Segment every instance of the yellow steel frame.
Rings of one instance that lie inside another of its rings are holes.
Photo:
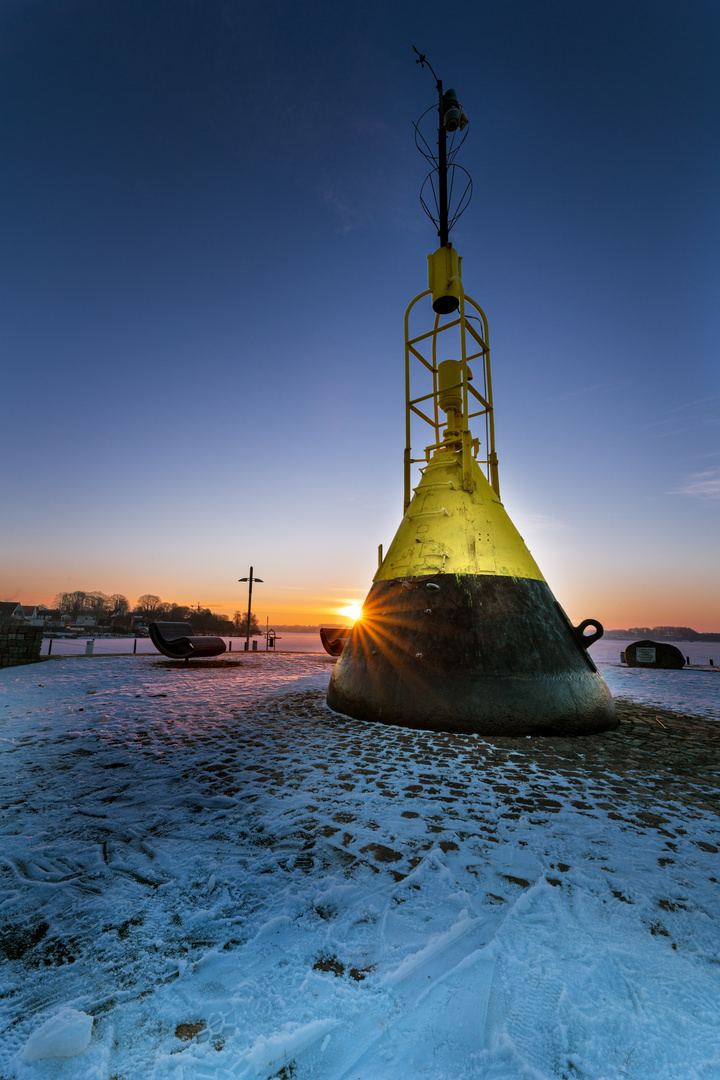
[[[441,448],[460,448],[462,452],[463,488],[473,490],[472,461],[474,456],[485,471],[488,480],[499,498],[498,460],[496,455],[487,318],[479,305],[464,293],[460,277],[451,279],[459,285],[460,295],[458,316],[440,326],[440,315],[435,316],[433,329],[411,338],[409,328],[410,315],[416,304],[432,291],[427,289],[412,300],[405,313],[405,357],[406,443],[404,458],[404,512],[409,505],[411,498],[411,470],[413,464],[429,461],[432,452]],[[463,410],[460,446],[456,437],[451,440],[441,437],[438,379],[438,335],[459,327],[461,379],[462,395]],[[425,449],[424,458],[413,458],[411,446],[411,419],[414,414],[434,429],[435,440]],[[432,376],[432,391],[415,398],[411,397],[411,358],[417,360]],[[484,415],[487,453],[485,458],[477,458],[480,439],[473,439],[469,427],[470,419]],[[479,359],[482,366],[483,395],[471,384],[468,369],[469,363]],[[477,312],[481,328],[480,333],[466,318],[466,304]],[[478,348],[476,352],[468,353],[468,337]],[[481,406],[474,411],[468,409],[476,403]],[[432,415],[427,415],[421,407],[429,408]]]

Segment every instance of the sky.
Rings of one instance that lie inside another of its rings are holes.
[[[434,78],[415,63],[415,44],[447,87],[454,86],[471,122],[458,160],[473,176],[474,199],[450,236],[463,258],[463,285],[489,319],[497,445],[503,503],[571,619],[597,618],[609,628],[666,624],[720,630],[718,536],[720,523],[718,185],[720,178],[720,10],[710,2],[530,2],[299,4],[174,0],[5,0],[0,8],[2,286],[3,492],[0,598],[48,604],[59,591],[94,590],[205,606],[230,614],[246,605],[249,567],[263,579],[252,599],[261,622],[335,622],[338,606],[364,599],[376,568],[378,543],[388,547],[402,516],[403,314],[411,299],[426,288],[426,258],[438,241],[418,199],[428,166],[415,149],[412,122],[436,102]]]

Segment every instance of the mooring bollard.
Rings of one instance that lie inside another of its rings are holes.
[[[228,651],[231,652],[232,650],[232,639],[229,639],[229,646]]]
[[[253,638],[252,645],[252,651],[257,651],[257,640],[254,640]]]
[[[136,654],[137,652],[137,637],[135,637],[134,642],[133,650],[133,654]]]
[[[52,643],[53,639],[51,637],[48,642],[48,651],[47,655],[50,656],[52,651]]]
[[[709,664],[710,666],[714,666],[714,660],[711,658],[710,657]]]
[[[90,639],[86,642],[85,651],[85,656],[89,656],[93,655],[94,643],[94,639]]]

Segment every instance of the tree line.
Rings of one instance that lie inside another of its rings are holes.
[[[614,629],[605,631],[605,637],[613,639],[625,638],[648,639],[671,641],[675,640],[691,642],[697,641],[714,642],[720,641],[720,632],[700,632],[688,627],[666,626],[656,626],[652,628],[646,627],[631,627],[627,629]]]
[[[69,615],[73,624],[82,615],[90,615],[96,619],[98,625],[109,625],[116,629],[131,629],[134,623],[140,620],[145,624],[158,620],[190,623],[195,633],[212,633],[229,636],[235,634],[242,636],[247,635],[247,612],[236,611],[232,619],[214,612],[207,608],[195,607],[164,601],[155,594],[144,594],[139,597],[134,608],[123,594],[108,595],[99,591],[77,591],[58,593],[54,601],[55,606],[62,614]],[[261,633],[256,615],[251,612],[250,635],[257,635]]]

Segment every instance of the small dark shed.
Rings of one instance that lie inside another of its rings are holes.
[[[680,669],[684,667],[685,660],[680,650],[675,646],[666,642],[657,642],[650,640],[644,640],[633,643],[625,648],[625,663],[631,667],[639,667],[673,669]]]

